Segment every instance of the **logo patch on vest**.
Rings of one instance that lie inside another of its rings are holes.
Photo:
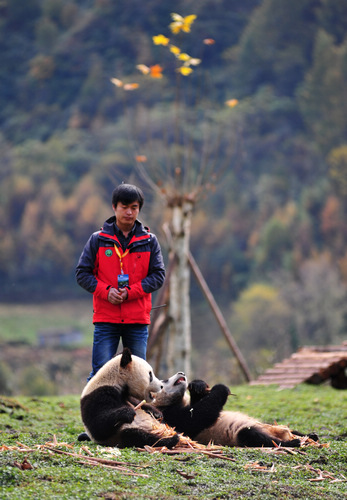
[[[107,249],[105,252],[105,255],[108,257],[112,256],[113,252],[111,249]]]

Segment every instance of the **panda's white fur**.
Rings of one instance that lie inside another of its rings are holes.
[[[162,382],[156,377],[150,364],[143,359],[133,355],[126,359],[127,349],[124,352],[114,357],[110,360],[91,378],[82,391],[81,398],[101,387],[107,386],[111,386],[119,390],[123,390],[125,386],[129,386],[129,395],[141,400],[145,399],[148,403],[153,399],[152,392],[157,392],[161,390],[162,386]]]
[[[165,421],[176,428],[177,432],[182,432],[201,444],[207,444],[211,442],[217,445],[254,447],[263,446],[272,447],[277,445],[288,446],[301,446],[299,437],[304,435],[296,431],[292,431],[285,425],[272,425],[261,422],[243,413],[235,411],[223,411],[223,400],[212,396],[227,387],[220,384],[210,389],[204,381],[193,381],[188,385],[184,373],[180,372],[167,380],[163,381],[163,389],[156,396],[155,405],[162,411]],[[219,413],[212,424],[209,420],[211,416],[210,412],[211,404],[215,405],[215,410]],[[317,436],[313,433],[310,438],[317,440]],[[190,425],[194,419],[194,426]],[[186,389],[189,388],[190,395]]]
[[[152,445],[159,441],[162,446],[173,447],[178,441],[178,436],[174,433],[164,435],[160,424],[155,417],[161,417],[161,413],[154,407],[146,404],[137,410],[134,409],[135,405],[144,400],[151,402],[154,394],[161,390],[163,383],[154,375],[152,367],[144,360],[131,354],[128,349],[124,349],[123,353],[116,356],[106,363],[87,384],[81,393],[81,416],[86,432],[90,439],[102,445],[123,447],[132,446],[142,447],[147,444]]]

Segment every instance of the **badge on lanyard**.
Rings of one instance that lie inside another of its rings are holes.
[[[127,274],[121,274],[117,276],[118,282],[118,289],[124,288],[128,286],[129,286],[129,275]]]
[[[127,250],[123,253],[120,252],[119,248],[115,245],[114,245],[116,253],[119,258],[120,262],[121,274],[117,276],[118,285],[118,289],[123,288],[129,286],[129,276],[128,274],[124,274],[123,268],[123,264],[122,259],[129,253],[129,249]]]

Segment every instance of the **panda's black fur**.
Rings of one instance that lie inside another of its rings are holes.
[[[198,442],[204,444],[212,442],[217,445],[245,447],[272,447],[279,445],[286,447],[299,447],[302,441],[298,438],[304,434],[291,430],[286,426],[265,424],[243,413],[231,411],[224,411],[223,407],[230,393],[228,388],[221,384],[215,385],[211,390],[203,380],[193,380],[188,387],[185,375],[180,372],[167,380],[163,381],[163,389],[156,395],[155,404],[161,411],[165,422],[175,428],[177,432],[181,432]],[[318,437],[311,433],[310,438],[316,441]]]
[[[128,349],[124,349],[123,353],[114,357],[103,366],[86,385],[81,395],[80,407],[82,420],[87,434],[90,439],[102,445],[124,447],[141,447],[154,444],[171,448],[179,442],[179,436],[175,433],[167,437],[163,437],[163,430],[164,424],[160,424],[157,419],[162,417],[161,411],[150,404],[145,404],[135,411],[134,406],[145,399],[149,403],[153,398],[152,394],[161,390],[162,384],[160,380],[156,378],[150,365],[144,360],[131,354]]]
[[[195,396],[194,391],[191,402],[186,392],[187,386],[187,381],[184,373],[179,372],[169,379],[162,381],[163,389],[155,395],[154,405],[162,412],[164,421],[168,425],[175,428],[177,432],[181,433],[195,440],[196,435],[213,424],[217,420],[230,392],[226,386],[221,384],[216,385],[202,398],[197,397],[194,401]]]

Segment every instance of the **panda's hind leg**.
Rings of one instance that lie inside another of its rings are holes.
[[[130,428],[122,431],[119,446],[123,448],[126,447],[135,447],[142,448],[147,445],[148,446],[157,446],[166,447],[170,449],[174,447],[179,441],[179,437],[177,433],[173,435],[174,436],[161,438],[152,434],[146,432],[140,429]]]
[[[251,427],[246,427],[240,430],[237,435],[237,446],[244,447],[273,447],[279,445],[286,447],[300,447],[300,439],[295,439],[288,441],[282,441],[277,438],[275,438],[258,428],[254,426],[249,426]]]

